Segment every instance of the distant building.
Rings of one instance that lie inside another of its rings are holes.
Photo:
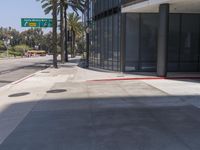
[[[88,24],[92,30],[90,33],[90,66],[93,67],[116,71],[129,72],[156,72],[160,76],[165,76],[167,72],[196,72],[200,71],[200,4],[200,0],[90,0],[90,20]]]

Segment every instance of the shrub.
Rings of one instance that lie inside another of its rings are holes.
[[[1,39],[0,42],[0,50],[6,50],[5,45],[4,47],[4,43]]]
[[[26,45],[17,45],[15,46],[10,48],[9,50],[9,54],[15,56],[23,56],[25,53],[26,52],[31,49],[30,48],[30,47]]]
[[[16,52],[24,53],[28,51],[29,49],[30,51],[30,47],[26,45],[17,45],[13,47]]]

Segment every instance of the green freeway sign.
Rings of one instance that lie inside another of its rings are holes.
[[[46,18],[22,18],[21,21],[21,26],[24,27],[35,27],[42,28],[46,28],[50,27],[48,28],[52,27],[52,19]]]

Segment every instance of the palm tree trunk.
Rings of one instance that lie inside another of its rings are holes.
[[[64,8],[64,15],[65,29],[65,62],[68,62],[68,43],[67,45],[68,39],[68,34],[67,30],[68,32],[67,27],[67,5],[65,5]]]
[[[65,63],[65,26],[64,17],[64,13],[63,8],[64,10],[64,0],[61,0],[60,3],[60,34],[61,48],[61,63]]]
[[[52,5],[53,3],[53,10],[52,14],[53,18],[53,39],[52,37],[53,42],[52,40],[53,46],[53,64],[54,68],[58,68],[57,63],[57,0],[53,0],[52,3],[53,1]]]

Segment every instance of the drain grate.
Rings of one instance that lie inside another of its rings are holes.
[[[64,89],[54,89],[56,90],[50,90],[46,92],[48,93],[62,93],[68,91]]]
[[[8,97],[18,97],[25,96],[31,94],[28,92],[25,92],[21,93],[17,93],[9,95]]]

